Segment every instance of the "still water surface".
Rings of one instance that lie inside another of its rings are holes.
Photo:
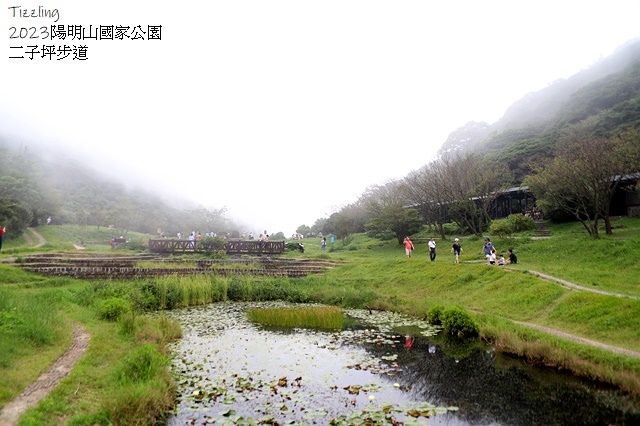
[[[284,306],[284,303],[225,303],[168,312],[182,323],[184,338],[173,347],[175,355],[172,370],[179,385],[179,404],[167,424],[172,426],[188,424],[330,424],[332,420],[337,424],[357,423],[366,418],[393,418],[406,424],[454,425],[640,425],[640,409],[635,402],[610,389],[601,389],[571,376],[529,367],[520,361],[498,355],[490,348],[446,340],[426,323],[394,314],[360,311],[346,311],[354,321],[347,330],[336,332],[305,330],[267,330],[246,320],[246,309],[258,306]]]

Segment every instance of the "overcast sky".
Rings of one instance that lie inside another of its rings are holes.
[[[118,174],[149,189],[190,200],[209,208],[228,208],[228,216],[248,225],[244,231],[293,233],[298,226],[329,215],[343,205],[356,201],[367,186],[399,178],[429,162],[450,133],[470,120],[494,123],[514,101],[559,79],[569,77],[639,35],[640,0],[491,1],[261,0],[195,0],[188,2],[138,0],[82,1],[78,0],[38,1],[5,0],[0,22],[5,31],[0,69],[0,133],[51,147],[65,146],[102,170],[119,170]],[[115,40],[63,41],[10,39],[12,28],[55,25],[162,26],[161,40]],[[87,45],[87,60],[9,59],[23,45]],[[59,18],[18,18],[9,7],[58,9]]]

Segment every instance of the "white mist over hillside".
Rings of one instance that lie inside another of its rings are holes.
[[[122,178],[129,185],[140,185],[176,201],[187,200],[213,208],[227,207],[229,216],[255,230],[291,234],[301,224],[309,225],[359,197],[367,186],[403,176],[431,160],[449,133],[470,120],[495,122],[513,102],[559,78],[567,78],[639,34],[640,1],[620,1],[454,2],[327,1],[319,2],[280,1],[208,2],[199,0],[186,4],[141,0],[135,2],[62,0],[54,6],[59,10],[59,25],[122,25],[147,27],[162,25],[162,40],[85,40],[88,60],[9,59],[9,54],[32,41],[5,38],[1,70],[5,82],[0,89],[1,133],[36,142],[51,150],[68,150],[88,165]],[[3,28],[54,25],[50,18],[15,18],[6,10],[0,17]],[[70,39],[55,44],[82,44]]]

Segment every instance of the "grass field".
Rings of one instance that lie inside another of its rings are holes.
[[[300,279],[241,277],[208,280],[203,277],[132,281],[87,281],[36,276],[14,267],[11,262],[33,252],[78,252],[72,244],[83,244],[85,252],[108,253],[114,251],[107,245],[112,232],[89,227],[49,226],[37,228],[48,242],[38,250],[28,246],[26,239],[5,241],[0,257],[0,406],[14,398],[70,345],[72,324],[82,324],[92,336],[90,349],[66,379],[41,404],[24,415],[20,424],[126,424],[139,416],[139,424],[152,424],[172,402],[174,387],[164,368],[166,343],[180,334],[175,325],[160,317],[153,320],[142,313],[146,309],[158,309],[223,300],[282,300],[397,311],[424,318],[431,306],[460,306],[471,312],[480,327],[480,337],[491,341],[499,348],[542,364],[559,366],[591,378],[612,383],[640,396],[640,359],[573,342],[514,322],[519,321],[548,327],[621,348],[640,352],[640,218],[626,218],[615,221],[614,235],[591,240],[578,224],[550,225],[552,238],[532,239],[530,235],[519,235],[507,240],[491,238],[500,253],[512,247],[519,257],[519,264],[501,267],[485,265],[482,253],[482,238],[452,235],[450,240],[438,240],[436,262],[430,262],[426,242],[417,244],[412,259],[405,258],[404,248],[395,241],[379,241],[359,234],[346,246],[339,242],[329,245],[326,252],[321,251],[319,239],[305,239],[305,253],[289,252],[285,256],[340,260],[336,268]],[[584,287],[631,296],[619,297],[573,289],[538,277],[528,271],[542,272]],[[101,320],[101,308],[115,300],[124,300],[131,308],[113,321]],[[452,263],[451,239],[460,236],[463,249],[459,265]],[[132,382],[122,381],[123,368],[151,372]],[[149,236],[131,234],[132,240],[145,241]],[[428,229],[415,236],[419,239],[431,237]],[[118,254],[134,253],[127,248],[117,249]]]

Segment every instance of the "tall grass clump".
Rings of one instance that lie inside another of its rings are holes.
[[[144,344],[133,351],[125,358],[115,370],[114,377],[117,385],[106,404],[111,423],[115,425],[145,425],[156,424],[158,420],[166,417],[169,410],[173,407],[176,391],[175,386],[172,382],[167,366],[169,362],[168,356],[161,352],[155,344]]]
[[[157,299],[158,309],[162,310],[197,305],[201,305],[218,301],[224,300],[224,294],[226,290],[226,278],[206,275],[194,275],[182,277],[170,276],[159,277],[154,281],[155,295]]]
[[[59,299],[49,292],[36,294],[14,294],[0,289],[0,336],[4,335],[9,340],[26,340],[37,347],[52,344],[56,338],[62,326],[62,321],[58,313]]]
[[[228,282],[226,298],[232,301],[250,301],[252,292],[252,279],[247,276],[241,275],[232,277]]]
[[[267,326],[308,328],[332,330],[342,329],[344,322],[344,316],[341,310],[333,306],[319,307],[263,308],[255,308],[248,311],[247,315],[250,320]]]
[[[123,385],[142,382],[146,381],[159,375],[166,366],[168,362],[168,357],[159,351],[155,345],[151,344],[144,344],[132,352],[124,359],[119,367],[116,371],[116,378],[118,382]]]

